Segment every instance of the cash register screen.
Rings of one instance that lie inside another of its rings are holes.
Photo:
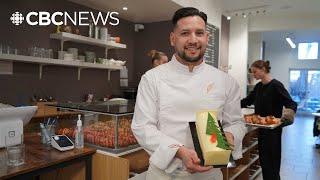
[[[59,136],[59,138],[60,139],[56,140],[57,144],[61,147],[66,147],[74,145],[70,142],[70,141],[66,136]]]
[[[22,107],[14,107],[0,108],[0,122],[5,121],[10,121],[19,120],[23,121],[23,125],[29,124],[28,123],[36,112],[37,108],[37,106],[24,106]]]

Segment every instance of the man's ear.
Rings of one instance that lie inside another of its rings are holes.
[[[171,32],[170,35],[170,42],[171,46],[174,46],[175,42],[175,37],[173,32]]]
[[[207,46],[209,43],[209,33],[210,32],[206,31],[206,36]]]

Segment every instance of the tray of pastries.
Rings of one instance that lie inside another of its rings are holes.
[[[246,125],[251,126],[262,128],[269,129],[273,129],[281,125],[281,123],[282,123],[280,118],[275,118],[274,116],[270,116],[262,117],[256,114],[246,114],[248,115],[244,115],[244,120],[245,118]]]

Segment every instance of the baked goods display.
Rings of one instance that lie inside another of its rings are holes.
[[[104,147],[113,148],[115,147],[115,125],[116,121],[99,121],[84,127],[84,139],[85,143],[88,143]],[[118,147],[128,147],[126,146],[137,144],[137,142],[131,130],[131,119],[127,119],[123,117],[119,119],[118,134]],[[75,129],[74,127],[72,128],[62,128],[58,130],[58,134],[63,134],[73,138],[75,137]]]
[[[217,119],[217,115],[215,111],[204,111],[200,112],[197,112],[196,117],[196,128],[199,141],[204,161],[204,165],[225,165],[229,163],[231,152],[231,148],[228,143],[221,128]]]
[[[280,125],[281,124],[281,120],[278,118],[273,117],[275,116],[270,116],[262,117],[256,114],[251,114],[249,115],[244,115],[244,118],[247,125],[252,125],[260,127],[273,128],[274,128]]]

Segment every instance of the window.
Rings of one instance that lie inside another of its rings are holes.
[[[317,42],[313,42],[311,43],[299,43],[298,50],[298,59],[302,60],[307,59],[318,59],[318,44]]]
[[[319,92],[320,86],[320,70],[299,69],[301,70],[290,70],[289,79],[289,92],[294,101],[298,103],[298,110],[304,112],[315,112],[320,109],[320,90]]]

